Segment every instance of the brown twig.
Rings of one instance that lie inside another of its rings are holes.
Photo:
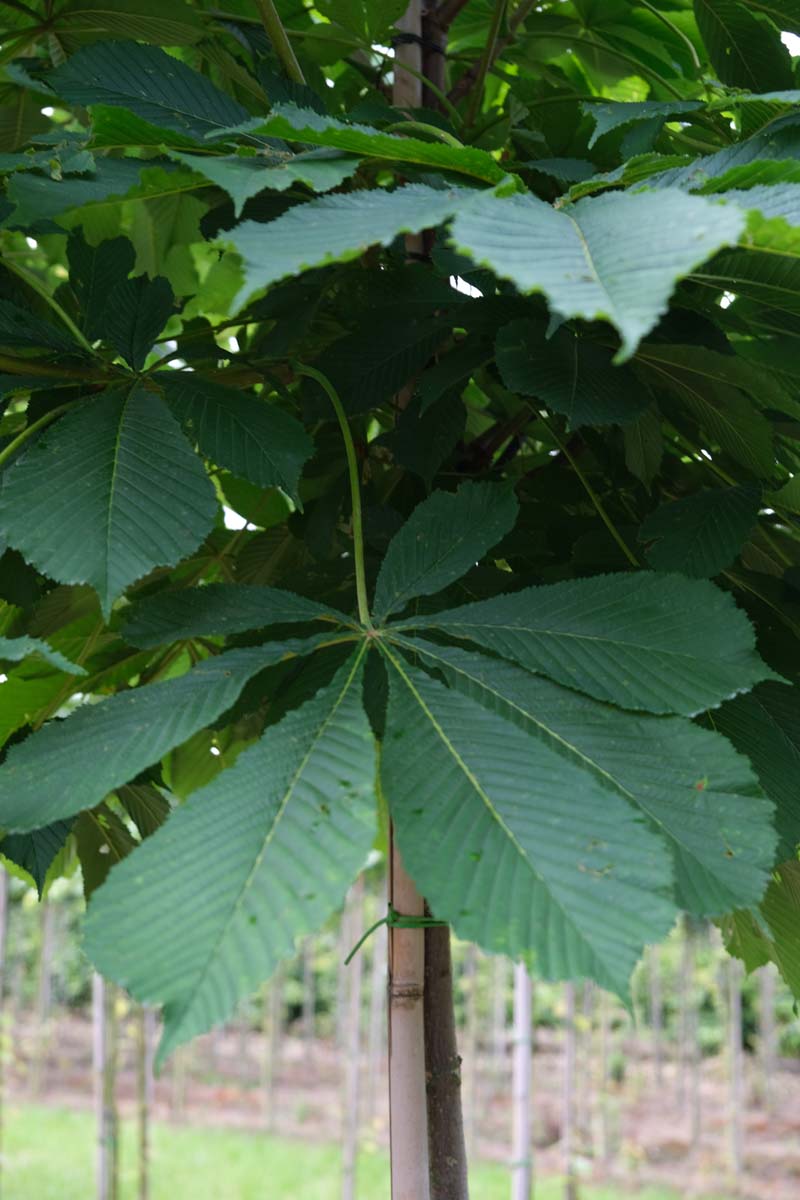
[[[463,75],[449,92],[448,97],[454,103],[460,100],[469,92],[480,76],[485,61],[486,67],[483,73],[484,78],[496,60],[508,46],[512,44],[521,25],[534,7],[536,0],[522,0],[508,20],[509,35],[496,40],[490,59],[484,55]]]

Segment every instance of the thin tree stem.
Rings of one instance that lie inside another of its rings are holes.
[[[474,122],[480,109],[487,74],[498,52],[499,34],[503,18],[505,14],[508,0],[495,0],[495,6],[484,52],[480,62],[476,79],[471,91],[471,95],[465,120],[465,126],[470,127]]]
[[[256,0],[257,5],[265,31],[289,78],[300,84],[305,84],[305,77],[292,47],[273,0]]]
[[[549,424],[545,421],[546,425],[554,440],[574,471],[604,524],[630,564],[638,569],[640,565],[637,559],[622,537],[594,489],[565,442],[562,441]]]
[[[34,290],[45,302],[58,317],[62,323],[69,331],[81,347],[94,356],[94,349],[83,333],[54,297],[49,292],[41,280],[33,273],[15,263],[8,256],[4,261],[4,266]]]
[[[328,378],[315,368],[297,363],[294,368],[298,374],[314,379],[325,391],[333,406],[343,438],[348,468],[352,506],[352,518],[357,599],[359,619],[365,627],[370,628],[371,624],[365,572],[363,526],[358,463],[354,444],[347,417],[338,394]]]
[[[48,425],[58,416],[72,406],[72,401],[49,411],[25,429],[5,447],[0,452],[0,467],[4,465],[29,438],[40,429]]]

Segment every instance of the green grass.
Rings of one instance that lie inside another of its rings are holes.
[[[154,1126],[152,1158],[152,1200],[339,1200],[339,1151],[334,1147],[244,1132],[161,1125]],[[5,1113],[3,1200],[90,1200],[94,1193],[93,1174],[95,1147],[92,1114],[28,1105],[10,1105]],[[363,1154],[359,1174],[359,1200],[384,1200],[389,1194],[386,1155],[377,1152]],[[507,1200],[509,1189],[508,1172],[500,1165],[480,1164],[470,1173],[474,1200]],[[123,1130],[121,1157],[121,1200],[136,1200],[134,1130],[128,1121]],[[557,1179],[538,1185],[537,1200],[561,1200],[562,1189]],[[582,1193],[586,1200],[618,1200],[621,1194],[617,1188],[586,1188]],[[638,1200],[677,1200],[679,1193],[650,1188],[636,1193]]]

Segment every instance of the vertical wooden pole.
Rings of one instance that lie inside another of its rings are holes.
[[[116,1017],[114,988],[95,972],[93,979],[93,1064],[97,1133],[96,1188],[97,1200],[116,1200],[118,1175],[118,1127],[115,1094],[116,1039],[115,1032]]]
[[[343,1118],[342,1159],[342,1200],[356,1200],[356,1178],[359,1138],[359,1106],[362,955],[359,950],[346,968],[346,1009],[344,1039]],[[345,911],[346,940],[351,947],[357,943],[363,931],[364,879],[361,875],[350,890]]]
[[[137,1132],[138,1136],[138,1200],[150,1200],[150,1126],[153,1098],[153,1050],[154,1042],[153,1033],[154,1015],[153,1010],[139,1005],[136,1015]]]
[[[777,1056],[777,1039],[775,1013],[776,985],[776,972],[773,964],[767,964],[758,971],[759,988],[759,1052],[761,1079],[761,1094],[764,1107],[769,1114],[773,1113],[775,1106],[775,1075]]]
[[[262,1071],[261,1084],[264,1101],[265,1125],[269,1132],[275,1132],[277,1079],[284,1010],[284,967],[280,965],[272,978],[265,986],[262,994],[263,1012],[262,1028],[264,1035],[264,1057],[262,1063]]]
[[[657,1091],[661,1091],[663,1084],[663,1010],[660,947],[654,945],[650,947],[648,958],[648,967],[650,1000],[649,1001],[654,1081]]]
[[[492,1028],[491,1034],[492,1072],[497,1083],[504,1076],[507,1045],[508,961],[504,955],[496,955],[493,960],[491,1013]]]
[[[388,1004],[390,1132],[392,1200],[429,1200],[429,1181],[424,1038],[424,930],[392,927],[389,933],[389,989]],[[404,868],[397,846],[392,843],[389,887],[390,903],[399,914],[416,917],[424,915],[424,902]]]
[[[478,953],[476,945],[470,944],[466,950],[463,973],[465,1000],[465,1013],[463,1046],[464,1050],[464,1069],[463,1073],[464,1091],[464,1132],[467,1154],[471,1158],[476,1154],[476,1124],[480,1105],[478,1093],[479,1072],[477,1027],[478,1021]]]
[[[6,1042],[7,1038],[6,1021],[7,1013],[5,1000],[8,927],[9,881],[5,869],[0,865],[0,1197],[3,1192],[3,1171],[2,1173],[5,1111]]]
[[[741,990],[742,968],[740,961],[731,957],[727,962],[729,1049],[729,1145],[730,1164],[736,1188],[740,1187],[743,1168],[743,1125],[744,1091],[742,1031],[742,1005]]]
[[[531,978],[525,963],[514,964],[512,1076],[512,1107],[511,1194],[512,1200],[530,1200],[533,1176],[530,1109],[531,1101],[532,1051],[532,987]]]
[[[577,1200],[577,1184],[574,1165],[575,1141],[575,1086],[576,1064],[576,1025],[575,984],[570,981],[565,984],[564,1071],[563,1082],[562,1145],[562,1153],[565,1184],[565,1200]]]
[[[384,1012],[386,1003],[387,981],[387,938],[386,927],[382,924],[369,940],[372,944],[372,956],[370,968],[370,989],[367,1046],[367,1057],[368,1067],[365,1106],[368,1119],[373,1119],[376,1109],[377,1083],[383,1071],[384,1039]]]

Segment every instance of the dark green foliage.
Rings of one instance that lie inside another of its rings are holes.
[[[513,6],[484,73],[490,6],[466,5],[449,31],[441,82],[407,110],[390,103],[388,46],[404,6],[399,0],[279,7],[301,65],[289,73],[259,24],[179,1],[49,9],[40,26],[4,44],[8,75],[0,101],[0,651],[0,738],[8,744],[0,775],[0,851],[42,885],[77,852],[90,905],[87,947],[97,963],[144,1001],[166,1003],[166,1052],[219,1020],[341,902],[388,809],[407,866],[435,913],[490,949],[534,957],[544,975],[593,978],[624,995],[641,947],[662,937],[682,911],[722,921],[731,948],[751,966],[772,957],[797,990],[797,687],[800,676],[800,413],[795,380],[800,319],[800,96],[779,30],[800,28],[793,6],[749,0],[676,0],[671,8],[572,1]]]

